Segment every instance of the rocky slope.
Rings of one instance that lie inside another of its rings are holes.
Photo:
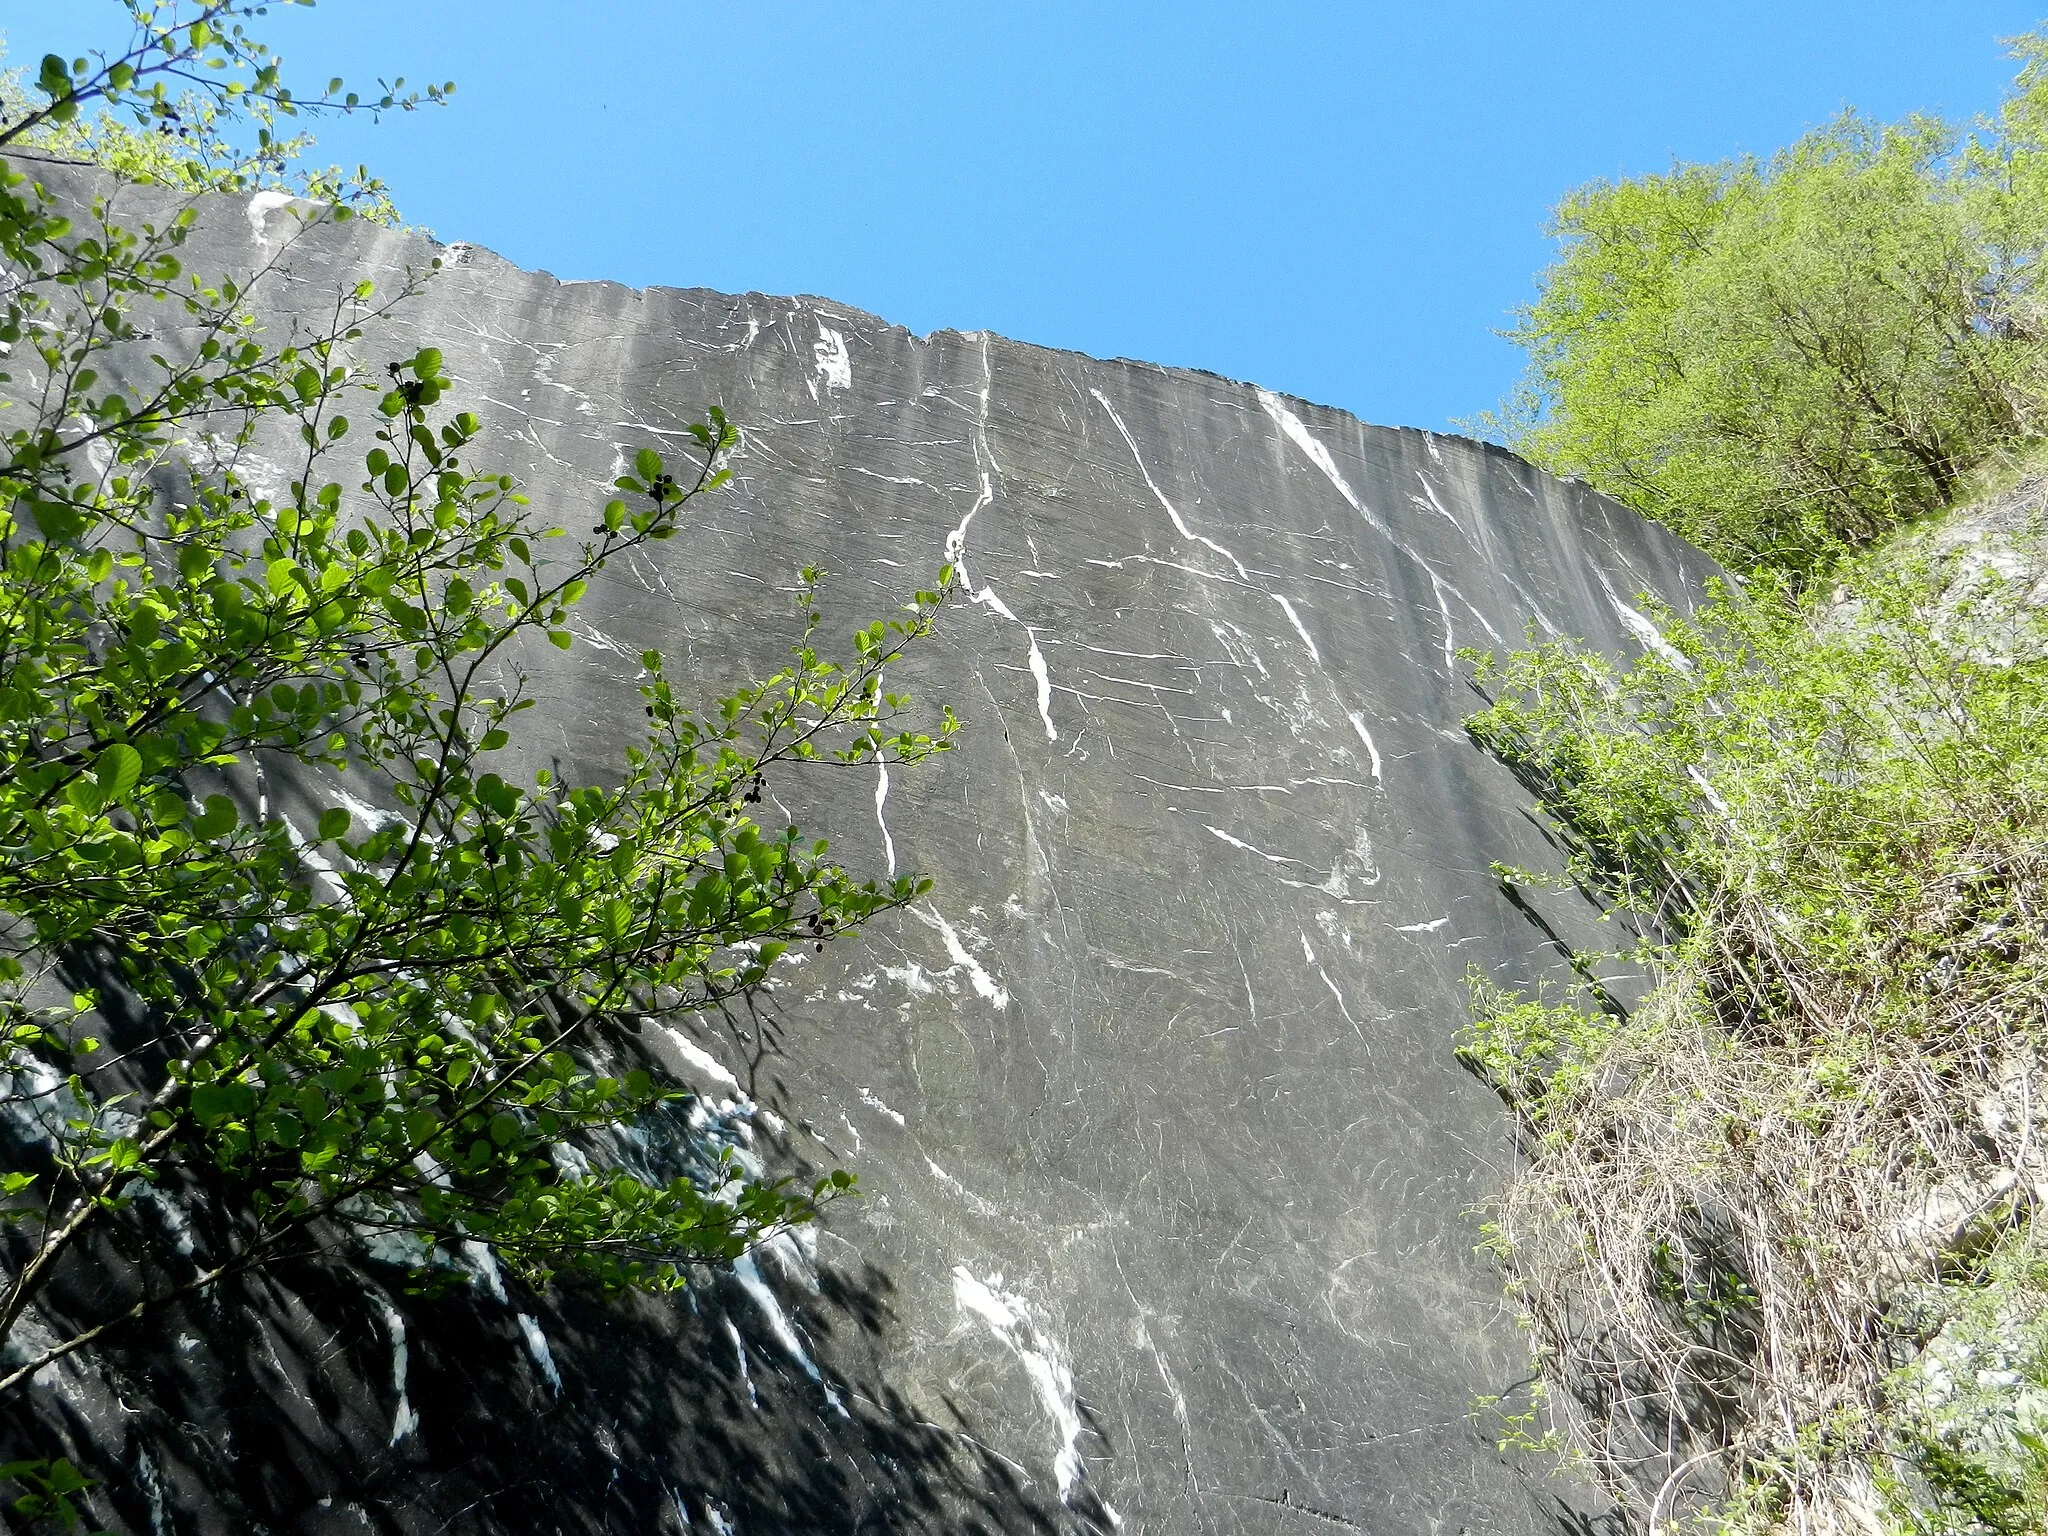
[[[659,646],[711,692],[774,664],[794,631],[789,586],[799,563],[825,566],[834,628],[880,615],[954,559],[962,594],[900,684],[966,718],[959,750],[915,775],[794,779],[774,792],[858,867],[930,870],[931,899],[787,973],[763,1017],[654,1043],[707,1097],[688,1135],[800,1167],[849,1166],[863,1186],[810,1240],[760,1254],[673,1304],[524,1297],[478,1284],[429,1302],[372,1261],[333,1275],[280,1275],[40,1384],[28,1410],[96,1466],[120,1468],[118,1524],[127,1530],[704,1531],[1542,1532],[1592,1529],[1568,1497],[1497,1454],[1472,1397],[1512,1389],[1525,1361],[1467,1214],[1513,1152],[1504,1117],[1452,1058],[1469,968],[1529,980],[1583,913],[1529,914],[1501,895],[1488,864],[1545,857],[1519,787],[1466,740],[1459,647],[1516,644],[1530,625],[1627,651],[1651,633],[1634,593],[1687,600],[1706,563],[1629,512],[1480,443],[1389,429],[1213,376],[1049,351],[978,333],[918,337],[830,301],[564,283],[455,245],[422,296],[364,344],[367,361],[433,343],[495,434],[491,456],[575,527],[629,457],[721,404],[745,430],[733,488],[655,558],[607,573],[580,644],[536,673],[558,765],[603,776],[637,714],[637,652]],[[298,208],[263,198],[207,206],[191,265],[253,274],[256,307],[276,327],[363,275],[384,282],[437,254],[420,236],[304,223]]]

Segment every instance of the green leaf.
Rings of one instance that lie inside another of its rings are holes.
[[[96,816],[103,808],[106,802],[96,778],[90,773],[83,773],[72,779],[66,787],[64,794],[66,803],[89,816]]]
[[[230,833],[239,823],[239,812],[233,801],[224,795],[214,794],[206,797],[201,815],[193,821],[191,828],[193,835],[204,840],[211,840]]]
[[[91,520],[84,512],[69,503],[37,500],[30,503],[31,516],[44,537],[51,542],[64,543],[76,540],[89,524]]]
[[[337,840],[346,835],[351,824],[351,814],[346,808],[332,807],[322,812],[318,824],[318,840],[323,843]]]
[[[661,456],[651,448],[642,448],[636,454],[634,464],[636,474],[642,482],[651,483],[662,474],[663,462]]]
[[[116,803],[126,799],[138,782],[142,765],[141,754],[128,744],[116,743],[106,748],[97,760],[94,771],[104,803]]]
[[[210,1082],[193,1085],[190,1102],[192,1113],[202,1126],[211,1128],[247,1113],[255,1103],[255,1092],[245,1085],[233,1082]]]

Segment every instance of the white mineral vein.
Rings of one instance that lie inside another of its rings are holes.
[[[1249,574],[1234,554],[1210,538],[1192,531],[1179,512],[1154,480],[1142,457],[1137,443],[1113,405],[1100,389],[1091,388],[1090,392],[1107,413],[1126,443],[1148,488],[1168,515],[1178,533],[1184,539],[1201,544],[1230,562],[1240,579],[1249,581]]]
[[[948,535],[945,545],[945,559],[958,570],[962,585],[972,602],[989,607],[1024,630],[1028,649],[1027,662],[1037,686],[1037,706],[1049,741],[1055,742],[1059,739],[1050,710],[1051,686],[1049,671],[1033,628],[1018,617],[996,593],[992,580],[976,589],[967,564],[967,534],[974,517],[996,498],[990,469],[999,469],[986,442],[992,372],[985,335],[982,342],[984,372],[974,446],[979,478],[979,495],[955,529]]]
[[[1059,1444],[1053,1461],[1062,1501],[1067,1503],[1086,1475],[1078,1447],[1082,1426],[1072,1373],[1059,1346],[1043,1331],[1025,1300],[1003,1289],[1003,1275],[994,1272],[985,1279],[975,1276],[966,1265],[956,1265],[952,1274],[957,1311],[978,1317],[1022,1364],[1041,1406],[1053,1425]],[[1121,1525],[1121,1518],[1105,1503],[1101,1506],[1113,1524]]]

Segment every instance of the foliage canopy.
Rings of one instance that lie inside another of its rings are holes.
[[[1578,188],[1555,209],[1550,229],[1564,248],[1510,334],[1531,358],[1503,435],[1546,470],[1582,479],[1686,536],[1734,569],[1809,572],[1901,524],[1950,504],[1979,464],[2040,437],[2048,358],[2048,296],[2041,287],[2048,250],[2048,33],[2015,42],[2023,67],[1997,121],[1966,137],[1924,116],[1887,127],[1848,113],[1767,160],[1745,158]]]
[[[125,222],[116,186],[86,209],[58,206],[19,157],[24,146],[121,144],[164,127],[192,172],[174,186],[242,188],[286,174],[299,142],[272,129],[305,112],[402,109],[446,94],[294,97],[235,0],[184,6],[127,1],[136,37],[118,57],[43,60],[33,97],[0,127],[0,342],[0,845],[0,996],[8,1278],[0,1294],[0,1342],[17,1335],[0,1392],[130,1320],[242,1272],[376,1233],[408,1246],[419,1282],[447,1279],[446,1255],[484,1251],[535,1286],[567,1273],[604,1287],[664,1288],[794,1221],[852,1183],[842,1172],[800,1188],[714,1150],[705,1166],[665,1171],[626,1155],[623,1127],[687,1111],[689,1096],[649,1071],[634,1034],[746,998],[792,945],[822,945],[925,888],[917,876],[865,881],[834,863],[825,844],[753,819],[771,776],[792,764],[916,763],[944,747],[952,716],[915,730],[882,674],[931,624],[949,578],[855,636],[845,661],[820,653],[808,570],[789,664],[700,713],[689,708],[653,649],[640,656],[646,731],[606,784],[565,783],[522,756],[532,645],[572,646],[568,617],[610,562],[683,528],[698,498],[717,492],[738,430],[713,409],[684,455],[644,447],[576,535],[479,460],[481,432],[430,346],[370,369],[377,322],[431,274],[379,294],[366,282],[339,294],[323,322],[274,338],[249,317],[261,281],[191,274],[182,255],[196,212]],[[146,1195],[199,1213],[200,1248],[94,1244]],[[21,1346],[20,1323],[68,1272],[118,1253],[124,1266],[56,1312]],[[259,488],[246,461],[259,445],[272,460],[294,453],[282,491]],[[302,207],[304,229],[352,216],[347,200]],[[97,140],[61,138],[93,106],[106,109]]]

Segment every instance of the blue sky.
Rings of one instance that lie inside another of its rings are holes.
[[[323,131],[324,155],[373,165],[410,219],[564,277],[824,295],[918,330],[986,328],[1038,343],[1211,369],[1391,423],[1437,427],[1496,402],[1519,373],[1518,353],[1496,335],[1546,259],[1544,210],[1576,183],[1775,147],[1848,104],[1885,118],[1925,109],[1964,119],[1993,108],[2011,72],[1997,40],[2042,20],[2048,0],[1784,0],[1693,5],[1517,0],[1462,4],[1012,0],[763,0],[725,7],[615,0],[580,6],[499,0],[328,0],[314,11],[276,10],[261,31],[307,84],[394,74],[459,82],[448,110]],[[0,13],[16,63],[115,41],[120,13],[111,0],[12,0]]]

